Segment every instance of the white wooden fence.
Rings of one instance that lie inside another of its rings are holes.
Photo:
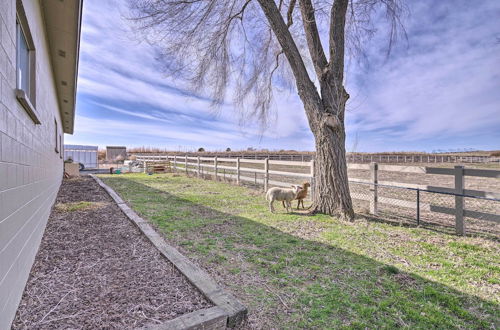
[[[348,163],[369,163],[373,162],[382,163],[452,163],[500,163],[500,157],[486,156],[472,156],[454,155],[422,154],[406,155],[388,154],[384,155],[380,154],[355,154],[349,153],[346,155]]]
[[[500,192],[493,192],[469,189],[465,189],[464,184],[464,177],[467,176],[496,179],[500,178],[500,170],[468,169],[462,166],[456,166],[453,168],[443,168],[416,166],[382,165],[375,163],[370,164],[354,164],[348,165],[348,169],[363,170],[370,170],[370,179],[349,178],[349,182],[356,182],[370,184],[370,196],[364,197],[356,197],[370,202],[370,213],[377,214],[378,204],[388,204],[400,207],[417,208],[422,211],[434,212],[447,214],[455,216],[455,226],[457,234],[464,235],[465,231],[464,217],[467,217],[500,223],[500,214],[495,214],[464,209],[464,197],[489,199],[500,203]],[[455,197],[455,203],[454,208],[450,208],[434,205],[427,203],[408,203],[408,201],[378,196],[378,186],[397,187],[441,194],[447,194]],[[447,175],[454,176],[454,188],[414,184],[403,183],[388,181],[378,181],[378,171],[401,172],[406,173]]]
[[[263,185],[265,191],[268,189],[269,185],[286,187],[290,187],[290,183],[279,181],[269,179],[271,175],[275,175],[305,178],[313,181],[314,177],[313,171],[314,167],[314,160],[307,162],[284,161],[264,159],[260,160],[256,159],[228,158],[208,157],[172,156],[137,156],[136,160],[144,163],[144,171],[146,171],[149,163],[170,161],[174,169],[188,172],[196,172],[198,177],[203,173],[208,173],[214,175],[216,179],[220,177],[225,177],[233,179],[239,184],[243,181],[250,182]],[[309,168],[308,173],[300,173],[289,171],[282,171],[270,170],[269,165],[299,166]],[[263,165],[263,169],[251,167],[245,167],[245,164],[259,164]],[[250,177],[247,173],[262,174],[262,178],[256,176]],[[221,161],[223,163],[234,163],[234,166],[228,166],[220,165]],[[221,170],[228,170],[235,173],[229,173],[221,172]]]
[[[458,155],[422,154],[374,154],[352,153],[346,153],[346,159],[348,163],[369,163],[373,162],[382,163],[396,163],[400,164],[413,163],[457,163],[461,164],[474,163],[500,163],[500,157],[488,156],[470,156]],[[229,152],[211,155],[212,158],[217,157],[221,159],[229,158],[236,159],[234,158],[260,160],[267,159],[272,160],[295,161],[308,162],[314,158],[314,153],[293,154],[275,153],[264,154],[266,153],[244,153]],[[166,153],[161,154],[131,153],[139,157],[152,156],[166,156]],[[190,157],[196,157],[196,153],[187,155]],[[173,157],[175,154],[167,155]],[[179,155],[176,157],[184,157]]]
[[[500,214],[495,214],[464,209],[464,197],[489,199],[500,203],[500,192],[483,191],[464,188],[464,177],[468,176],[495,179],[500,178],[500,170],[467,169],[462,166],[456,166],[452,168],[445,168],[418,166],[387,165],[373,163],[369,164],[349,164],[347,169],[358,170],[370,170],[370,179],[365,179],[349,177],[349,183],[358,183],[370,185],[370,194],[363,196],[352,196],[353,198],[368,201],[370,205],[370,213],[377,215],[379,204],[387,204],[399,207],[417,209],[423,211],[443,213],[455,216],[455,226],[457,234],[464,235],[465,231],[464,217],[467,217],[500,223]],[[244,181],[262,185],[265,191],[271,186],[278,186],[289,187],[291,183],[282,181],[270,180],[270,175],[308,179],[314,186],[314,160],[306,162],[294,161],[286,161],[263,159],[222,158],[214,157],[195,157],[187,156],[137,156],[137,161],[144,162],[144,171],[147,171],[148,164],[152,163],[169,161],[174,169],[187,172],[195,172],[199,177],[203,174],[213,174],[216,180],[221,177],[225,177],[233,179],[239,184]],[[411,202],[404,200],[379,196],[378,191],[378,186],[394,187],[441,194],[446,194],[454,196],[455,202],[454,209],[425,203]],[[422,174],[446,175],[454,176],[454,188],[403,183],[388,181],[378,181],[378,171],[383,171]],[[291,171],[271,170],[269,165],[279,165],[283,167],[293,167]],[[245,164],[260,164],[264,168],[245,167]],[[298,167],[304,167],[304,172],[293,172]],[[221,163],[234,163],[234,166],[221,165]],[[254,173],[254,177],[250,177],[247,173]],[[257,178],[257,173],[262,175],[262,178]],[[227,169],[232,173],[226,173]]]

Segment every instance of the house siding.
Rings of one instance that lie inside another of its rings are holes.
[[[20,300],[53,204],[62,179],[63,163],[59,153],[55,151],[55,119],[57,123],[57,131],[62,133],[61,120],[49,53],[49,49],[39,0],[22,0],[24,9],[35,46],[36,66],[35,74],[36,84],[36,108],[41,124],[36,125],[15,97],[16,77],[16,0],[0,0],[0,7],[0,329],[9,329]]]

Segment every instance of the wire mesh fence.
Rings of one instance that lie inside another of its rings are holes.
[[[465,169],[461,166],[457,166],[453,169],[445,168],[405,166],[379,166],[375,164],[351,166],[349,174],[350,190],[356,212],[367,216],[376,221],[384,221],[401,225],[424,226],[460,234],[474,234],[478,233],[491,235],[497,239],[500,237],[500,200],[496,180],[500,179],[500,171],[476,169]],[[266,160],[254,160],[200,157],[174,157],[162,159],[170,163],[173,171],[219,181],[234,182],[257,189],[273,186],[287,187],[292,184],[299,184],[305,181],[310,182],[313,193],[315,184],[313,175],[314,161],[309,163]],[[149,161],[158,162],[163,160],[159,157],[153,160],[143,159],[145,163]],[[464,175],[471,179],[464,185]]]
[[[500,214],[500,199],[487,198],[451,193],[438,192],[415,188],[378,184],[374,185],[369,183],[363,182],[350,181],[350,190],[356,213],[364,215],[373,220],[408,226],[421,226],[431,228],[452,234],[456,232],[456,222],[455,215],[440,212],[440,210],[451,210],[455,208],[456,197],[462,197],[465,208],[471,211],[484,212],[494,214]],[[486,219],[479,219],[465,216],[464,219],[468,234],[477,235],[487,235],[496,239],[500,238],[500,224]],[[254,179],[241,182],[246,186],[261,190],[266,174],[257,172],[250,169],[241,169],[241,176]],[[218,181],[235,182],[236,171],[231,169],[218,169]],[[214,179],[215,175],[212,169],[202,170],[201,174],[207,178]],[[375,210],[372,205],[373,191],[376,186],[377,192],[377,200]],[[297,179],[289,177],[290,183],[296,183]]]
[[[464,225],[469,235],[488,235],[496,240],[500,239],[500,223],[487,217],[481,218],[481,214],[487,213],[500,216],[500,203],[499,199],[433,191],[421,189],[360,182],[350,182],[350,190],[356,212],[378,220],[400,225],[432,227],[450,233],[455,233],[456,223],[455,213],[443,213],[448,210],[454,210],[456,206],[456,198],[461,198],[463,202],[463,209],[468,209],[464,214]],[[374,189],[377,189],[376,202],[374,202]],[[471,213],[475,216],[466,216]]]

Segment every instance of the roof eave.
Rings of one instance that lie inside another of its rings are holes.
[[[48,39],[52,68],[63,129],[64,133],[72,134],[74,129],[77,84],[80,42],[82,15],[82,8],[83,0],[45,0],[41,2],[45,23],[45,27]]]

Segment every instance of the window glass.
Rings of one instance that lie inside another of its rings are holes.
[[[55,151],[58,152],[59,152],[58,143],[58,129],[57,122],[54,118],[55,132]]]
[[[30,78],[29,71],[30,67],[29,54],[29,49],[27,44],[26,39],[19,24],[17,24],[18,43],[17,48],[17,72],[18,88],[24,90],[27,95],[30,96]]]

